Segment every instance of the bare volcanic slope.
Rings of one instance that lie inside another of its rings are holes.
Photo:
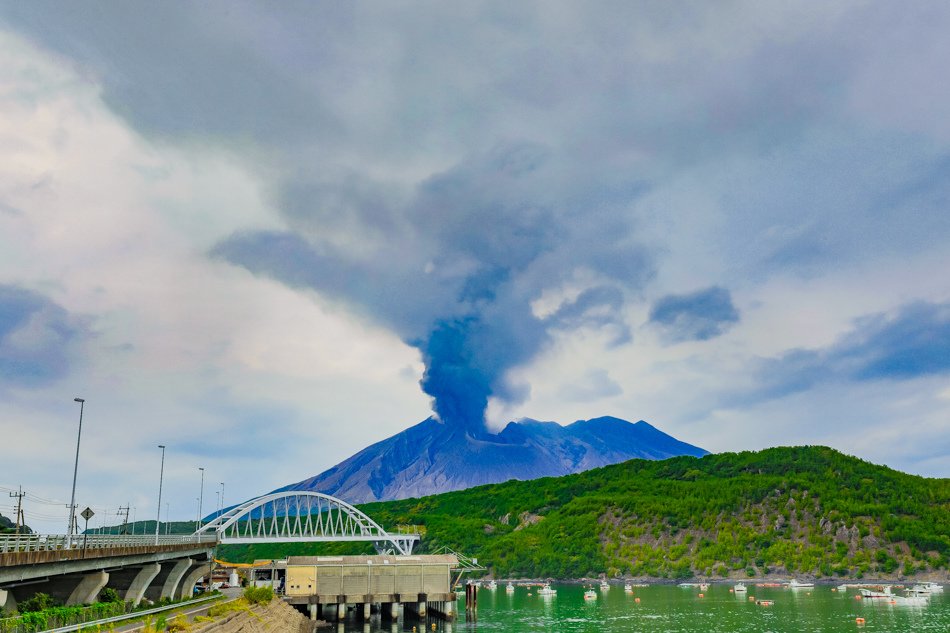
[[[471,429],[443,424],[431,416],[417,425],[366,448],[324,472],[280,490],[310,490],[331,494],[351,503],[362,503],[424,496],[513,479],[524,480],[575,473],[636,458],[661,459],[683,455],[700,457],[709,453],[705,450],[673,438],[644,421],[633,423],[613,417],[602,417],[578,421],[566,426],[527,419],[510,423],[499,433],[472,433]]]

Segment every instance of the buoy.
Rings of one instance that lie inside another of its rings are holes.
[[[730,593],[734,593],[734,589],[730,588],[729,591]]]
[[[640,598],[638,597],[636,597],[635,600],[636,603],[639,603],[640,602]]]
[[[751,601],[755,602],[755,597],[753,596],[749,596],[748,600]]]
[[[433,631],[436,630],[436,624],[434,623],[432,623],[431,628]]]
[[[862,595],[861,594],[858,594],[854,596],[856,600],[860,600],[862,599]]]
[[[861,625],[865,624],[865,618],[861,617],[857,617],[855,621],[856,621],[856,624]]]
[[[699,593],[698,596],[699,598],[703,598],[704,596],[704,594],[703,593]]]
[[[832,592],[836,592],[837,590],[836,588],[832,588],[831,590]]]

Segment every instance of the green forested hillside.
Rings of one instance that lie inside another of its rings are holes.
[[[950,556],[950,479],[923,479],[871,464],[824,447],[797,447],[652,461],[638,460],[564,477],[509,482],[423,498],[362,505],[361,509],[387,528],[403,525],[418,525],[425,533],[419,552],[435,551],[444,545],[477,557],[498,575],[570,578],[603,573],[675,578],[694,576],[757,576],[772,572],[848,577],[888,577],[947,569]],[[292,552],[285,546],[256,546],[222,551],[225,557],[266,558]],[[302,545],[297,552],[313,550]]]

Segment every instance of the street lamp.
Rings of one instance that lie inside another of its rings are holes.
[[[163,477],[163,472],[165,451],[166,445],[157,445],[162,450],[160,474],[160,481],[158,499],[158,505],[155,532],[155,545],[158,545],[159,539],[159,527],[160,517],[161,501]]]
[[[203,501],[203,490],[204,470],[203,466],[198,468],[201,473],[201,483],[199,500],[198,509],[198,516],[196,522],[196,532],[201,526],[201,520]]]
[[[80,446],[83,413],[85,399],[76,397],[74,401],[80,403],[79,429],[77,437],[77,445],[74,469],[71,498],[69,509],[69,523],[67,533],[67,543],[71,543],[71,538],[74,534],[75,514],[75,495],[78,467],[78,462]]]
[[[170,503],[166,501],[166,524],[165,535],[167,536],[169,533],[169,529]]]
[[[224,506],[224,482],[219,482],[221,487],[220,502],[220,511],[223,512]]]

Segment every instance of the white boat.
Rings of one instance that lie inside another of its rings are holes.
[[[747,592],[747,588],[744,584],[740,582],[735,585],[733,589],[735,593],[740,593]]]
[[[551,588],[549,584],[544,584],[538,591],[538,596],[555,596],[557,592],[555,589]]]
[[[848,584],[842,584],[837,586],[838,593],[839,592],[845,592],[848,590],[849,586]]]
[[[627,593],[631,593],[633,592],[633,588],[631,584],[629,583],[625,583],[624,587],[624,591]]]
[[[506,584],[506,592],[509,593],[514,593],[515,589],[514,585],[510,582]]]
[[[587,589],[589,590],[585,591],[584,596],[583,596],[585,601],[592,600],[597,600],[597,593],[592,589]]]
[[[493,580],[491,580],[487,585],[487,589],[492,590],[496,590],[497,588],[497,583]]]
[[[600,583],[600,589],[603,590],[607,590],[611,589],[609,584],[606,580],[602,580]]]
[[[933,582],[924,583],[918,584],[913,587],[913,591],[923,593],[923,592],[930,593],[942,593],[944,590],[943,586],[937,583]]]
[[[691,588],[696,587],[699,585],[696,583],[683,582],[685,583],[680,583],[678,586],[681,588]]]
[[[789,587],[793,588],[812,588],[815,586],[813,582],[803,582],[796,579],[792,579],[789,584]]]
[[[863,598],[874,599],[889,599],[894,597],[890,586],[885,586],[882,591],[875,589],[861,588],[860,593]]]
[[[706,591],[709,589],[709,585],[706,583],[702,583],[699,587],[701,591]]]

